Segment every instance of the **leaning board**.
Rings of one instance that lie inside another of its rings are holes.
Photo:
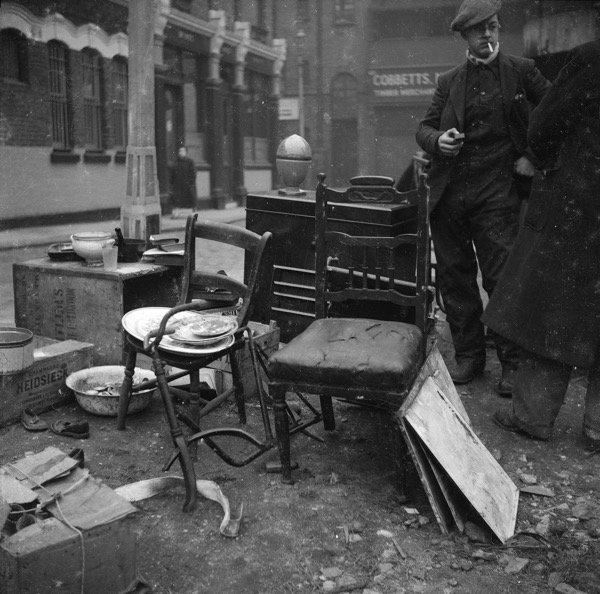
[[[402,407],[401,422],[408,423],[420,440],[452,481],[502,543],[514,534],[518,503],[518,489],[489,451],[484,446],[472,429],[445,395],[433,378],[429,377],[425,379],[418,393],[407,407]]]

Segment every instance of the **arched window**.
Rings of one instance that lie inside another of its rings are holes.
[[[114,57],[112,64],[112,92],[113,110],[114,144],[116,149],[125,150],[128,140],[128,122],[127,118],[128,100],[128,65],[126,60],[121,57]]]
[[[103,149],[103,102],[101,56],[98,52],[86,48],[81,52],[82,65],[83,85],[82,89],[84,112],[84,141],[86,149],[94,151]]]
[[[72,148],[72,114],[70,98],[70,73],[68,48],[63,44],[57,41],[51,41],[47,44],[49,60],[49,79],[53,145],[54,149],[68,150]]]
[[[350,74],[346,73],[342,73],[337,75],[332,81],[331,85],[332,107],[332,116],[336,119],[353,119],[357,117],[358,105],[358,95],[356,78]]]
[[[339,25],[350,24],[355,22],[355,4],[354,0],[335,0],[334,5],[334,23]]]
[[[0,56],[2,56],[0,63],[0,76],[4,79],[8,79],[25,83],[28,83],[27,45],[27,41],[24,35],[18,30],[8,28],[0,31]]]

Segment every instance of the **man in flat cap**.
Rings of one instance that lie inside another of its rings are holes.
[[[527,129],[530,107],[539,103],[550,86],[531,60],[501,53],[499,49],[499,20],[500,0],[465,0],[451,24],[452,30],[460,32],[467,45],[465,62],[440,76],[432,102],[416,133],[417,142],[431,157],[428,180],[430,187],[431,229],[437,264],[438,280],[454,345],[456,366],[450,370],[455,384],[467,383],[484,372],[486,355],[484,327],[481,321],[483,306],[477,282],[478,265],[481,271],[484,291],[491,294],[517,234],[520,205],[519,191],[533,176],[535,158],[527,147]],[[501,396],[511,397],[512,379],[518,363],[518,348],[505,339],[493,334],[503,374],[496,389]]]

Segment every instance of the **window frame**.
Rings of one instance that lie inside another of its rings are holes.
[[[128,143],[128,61],[122,56],[115,56],[112,61],[111,78],[113,111],[112,112],[114,147],[120,151],[125,151]]]
[[[354,0],[335,0],[333,7],[333,20],[335,25],[341,25],[356,24],[356,4]]]
[[[72,86],[69,48],[63,42],[56,40],[50,40],[47,45],[48,53],[49,90],[51,111],[51,136],[53,149],[61,151],[73,151],[73,113],[71,91]]]
[[[97,51],[90,48],[84,48],[81,52],[82,82],[81,88],[83,108],[83,138],[85,150],[92,152],[101,152],[105,149],[104,142],[104,105],[102,56]]]
[[[28,44],[26,36],[20,31],[10,27],[8,27],[0,30],[0,54],[2,57],[0,68],[0,79],[6,82],[29,84],[29,67]]]

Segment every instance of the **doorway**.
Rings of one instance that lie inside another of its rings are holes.
[[[183,110],[182,91],[180,86],[170,85],[165,85],[165,142],[167,167],[170,170],[174,163],[177,156],[178,147],[183,143]]]

